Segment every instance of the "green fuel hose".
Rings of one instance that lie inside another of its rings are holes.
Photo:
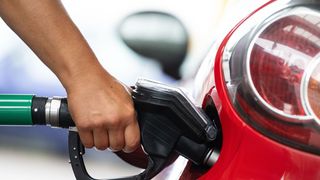
[[[45,97],[39,97],[32,95],[8,94],[0,94],[0,125],[15,125],[13,126],[22,125],[24,126],[29,125],[47,125],[57,127],[68,128],[74,126],[73,122],[67,107],[67,99],[55,97],[51,98]]]
[[[32,112],[31,114],[32,108],[32,100],[34,96],[32,95],[9,95],[1,94],[0,97],[0,125],[33,125],[32,118]]]

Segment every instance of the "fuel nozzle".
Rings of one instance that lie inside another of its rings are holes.
[[[157,156],[168,156],[173,150],[198,165],[206,164],[210,165],[214,158],[213,147],[213,141],[216,137],[217,133],[216,127],[213,121],[205,114],[203,110],[195,106],[189,99],[181,89],[172,87],[153,81],[143,79],[137,80],[137,82],[132,94],[137,112],[138,112],[139,126],[140,126],[142,142],[147,153]]]
[[[141,174],[123,179],[150,179],[159,173],[167,164],[169,160],[176,152],[198,165],[209,165],[216,160],[213,143],[217,135],[217,129],[215,123],[206,115],[202,109],[195,106],[179,88],[174,88],[151,80],[140,79],[132,89],[132,96],[138,116],[138,120],[141,136],[141,143],[148,158],[148,167]],[[71,128],[75,126],[71,118],[68,108],[67,99],[55,97],[51,98],[43,97],[33,97],[32,110],[32,118],[34,124],[47,125],[65,128]],[[84,148],[76,131],[71,130],[69,133],[69,155],[71,164],[75,175],[77,179],[90,180],[95,180],[87,173],[82,156],[85,152]]]

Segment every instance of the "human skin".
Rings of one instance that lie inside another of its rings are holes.
[[[116,151],[121,150],[128,152],[135,150],[140,143],[140,133],[132,100],[128,89],[124,86],[103,68],[92,50],[76,26],[68,15],[61,2],[57,0],[0,0],[0,16],[8,25],[57,76],[66,90],[67,94],[69,110],[78,130],[81,140],[85,147],[90,148],[95,147],[100,150],[108,148]]]

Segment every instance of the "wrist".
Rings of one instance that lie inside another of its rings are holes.
[[[111,76],[101,65],[98,61],[99,60],[87,60],[86,62],[82,62],[82,61],[78,62],[74,65],[69,67],[63,72],[61,72],[57,75],[68,94],[72,91],[76,89],[80,89],[87,88],[90,84],[90,88],[93,84],[99,85],[97,84],[101,81],[102,77],[104,81],[111,80]]]

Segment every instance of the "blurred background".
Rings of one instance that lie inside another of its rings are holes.
[[[71,1],[63,0],[66,9],[85,37],[103,66],[118,79],[128,85],[133,85],[138,77],[142,77],[182,87],[191,93],[193,78],[202,60],[217,37],[254,9],[267,1],[263,0],[252,1],[220,0],[185,1],[179,0],[164,1],[153,0],[83,1]],[[74,179],[67,152],[67,130],[53,129],[47,127],[0,127],[0,179]],[[10,93],[35,94],[41,96],[66,96],[65,91],[56,77],[8,27],[0,18],[0,93]],[[142,170],[125,163],[111,152],[98,152],[90,149],[87,153],[87,165],[91,174],[97,178],[113,178],[136,174]]]

